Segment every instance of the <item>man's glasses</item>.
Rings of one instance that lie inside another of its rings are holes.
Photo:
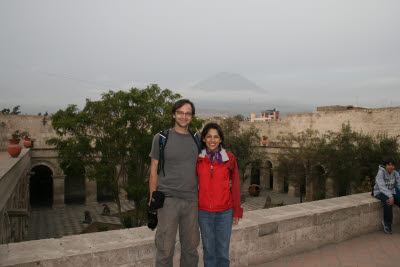
[[[186,112],[180,111],[176,111],[175,113],[180,116],[183,116],[192,117],[192,113],[190,112],[184,113]]]

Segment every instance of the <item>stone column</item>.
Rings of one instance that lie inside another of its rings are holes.
[[[313,194],[314,196],[313,189],[313,183],[310,183],[306,182],[306,189],[305,187],[306,192],[305,197],[305,201],[313,201]]]
[[[280,175],[278,171],[275,170],[273,180],[274,178],[273,187],[273,191],[276,192],[284,192],[284,177]]]
[[[121,203],[124,203],[129,202],[128,195],[128,194],[125,189],[121,187],[120,189],[119,198]]]
[[[245,176],[246,180],[249,179],[249,184],[251,181],[251,176],[252,172],[251,174],[252,169],[252,165],[250,164],[249,163],[246,167],[244,174],[244,178]]]
[[[288,195],[294,197],[299,197],[300,195],[300,189],[299,185],[295,183],[290,180],[289,179],[288,190]]]
[[[328,177],[326,180],[325,185],[325,198],[332,198],[336,196],[335,194],[334,185],[334,180],[332,178]]]
[[[242,179],[240,180],[244,182],[241,185],[241,191],[243,192],[247,192],[249,187],[251,183],[251,171],[252,167],[250,163],[248,166],[247,164],[245,171],[244,170],[244,175],[243,179],[246,179],[243,181]]]
[[[269,187],[269,171],[270,170],[265,167],[260,167],[260,185],[262,189],[270,188]]]
[[[97,199],[97,184],[95,180],[92,180],[92,181],[87,178],[85,178],[85,204],[88,205],[94,204],[98,204]]]
[[[65,176],[63,175],[59,175],[61,176],[53,176],[53,203],[52,207],[55,208],[63,208],[65,207],[64,198],[65,190],[64,186],[65,182]]]
[[[267,189],[271,189],[270,183],[271,181],[271,168],[268,167],[266,168],[265,169],[266,182],[265,187]]]
[[[241,186],[241,191],[244,192],[248,192],[249,186],[250,186],[250,182],[251,178],[249,176],[243,183]]]

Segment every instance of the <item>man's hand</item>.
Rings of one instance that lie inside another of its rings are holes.
[[[151,204],[151,202],[155,202],[156,201],[152,198],[152,194],[151,193],[150,198],[148,204],[149,207]]]
[[[153,198],[151,198],[148,204],[148,206],[150,209],[151,202],[155,202]],[[150,211],[150,210],[149,208],[148,211],[149,212],[156,215],[157,213],[157,211],[156,210]]]
[[[157,190],[158,178],[157,172],[158,160],[151,158],[150,174],[149,181],[149,188],[150,198],[148,204],[150,207],[151,202],[155,200],[152,199],[152,193]]]
[[[239,219],[239,217],[233,217],[233,225],[238,225]]]
[[[392,206],[394,203],[394,197],[392,196],[391,198],[386,201],[387,205]]]

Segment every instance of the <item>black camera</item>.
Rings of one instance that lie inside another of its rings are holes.
[[[164,193],[163,193],[159,191],[155,191],[152,193],[152,197],[150,203],[150,204],[147,208],[148,223],[148,227],[153,230],[155,229],[158,223],[157,214],[157,209],[162,208],[163,206],[164,201],[165,197]]]

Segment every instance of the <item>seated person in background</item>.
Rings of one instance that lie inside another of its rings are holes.
[[[382,222],[385,233],[392,234],[392,228],[391,228],[393,217],[393,211],[392,207],[394,203],[395,204],[400,207],[400,196],[394,193],[395,185],[400,186],[400,176],[398,172],[394,171],[395,167],[395,162],[391,159],[385,161],[379,167],[377,175],[375,179],[375,184],[373,190],[373,194],[377,199],[381,200],[384,205],[384,219]]]

